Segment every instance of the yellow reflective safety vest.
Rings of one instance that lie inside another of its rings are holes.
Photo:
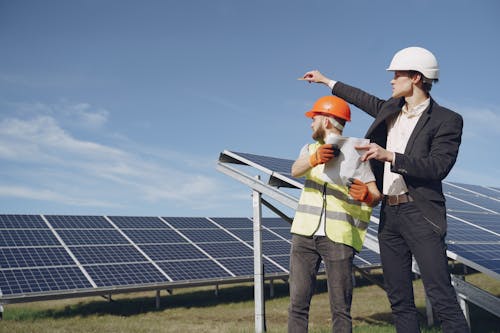
[[[372,211],[372,207],[353,199],[349,196],[347,186],[325,182],[321,177],[324,167],[324,163],[310,169],[305,175],[306,180],[300,198],[291,229],[292,233],[305,236],[313,236],[319,227],[324,213],[326,217],[325,222],[325,234],[332,241],[345,244],[352,247],[358,252],[361,250]],[[318,143],[309,145],[309,153],[313,154],[321,144]]]

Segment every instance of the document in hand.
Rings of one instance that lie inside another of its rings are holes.
[[[374,177],[368,162],[361,162],[360,157],[362,156],[362,152],[355,149],[354,146],[361,146],[369,144],[369,139],[349,137],[344,137],[330,134],[326,138],[325,143],[337,145],[342,153],[325,164],[322,177],[324,181],[341,185],[346,185],[349,178],[356,178],[365,182],[374,180]]]

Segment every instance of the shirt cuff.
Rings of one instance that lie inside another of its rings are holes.
[[[338,82],[334,80],[330,80],[328,84],[328,87],[331,89],[333,89],[334,85]]]
[[[396,155],[396,154],[397,153],[393,152],[392,151],[393,157],[391,164],[393,167],[395,165]]]

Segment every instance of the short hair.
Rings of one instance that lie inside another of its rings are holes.
[[[411,78],[417,75],[420,75],[422,83],[422,89],[427,93],[429,93],[430,92],[432,88],[432,85],[435,81],[436,83],[440,80],[436,79],[430,79],[424,76],[421,72],[412,70],[408,71],[408,72]]]

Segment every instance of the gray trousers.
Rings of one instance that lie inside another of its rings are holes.
[[[315,290],[317,273],[322,259],[325,265],[332,322],[332,332],[352,332],[352,321],[350,313],[353,287],[352,276],[352,268],[355,249],[346,245],[333,242],[326,237],[308,237],[293,235],[292,240],[290,267],[290,299],[288,323],[288,332],[307,332],[308,327],[310,303]]]

